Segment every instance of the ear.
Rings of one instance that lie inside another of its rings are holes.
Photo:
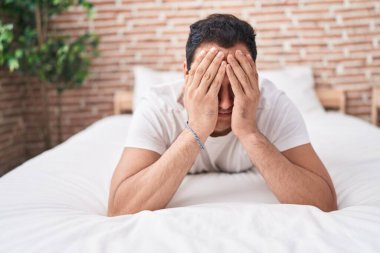
[[[187,64],[185,60],[183,63],[183,74],[186,79],[187,74],[188,76]]]

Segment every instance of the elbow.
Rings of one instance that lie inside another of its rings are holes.
[[[119,210],[116,207],[113,200],[114,200],[115,197],[114,194],[110,194],[109,197],[108,203],[107,214],[108,217],[112,217],[117,216],[122,214],[119,214]]]
[[[110,203],[108,204],[107,215],[108,217],[112,217],[121,215],[118,211],[114,206],[112,203]]]
[[[124,215],[132,214],[128,209],[126,210],[125,208],[121,208],[120,205],[116,205],[115,202],[110,199],[108,203],[107,215],[108,217],[112,217]]]
[[[330,212],[339,210],[338,209],[337,198],[336,194],[335,189],[333,189],[330,196],[331,196],[328,200],[326,206],[324,210],[322,209],[320,209],[326,212]]]
[[[126,201],[124,205],[119,205],[110,202],[108,206],[107,215],[108,217],[112,217],[124,215],[130,215],[135,214],[141,211],[147,210],[154,211],[153,209],[145,208],[141,206],[130,204],[135,202],[131,201]]]
[[[107,216],[110,217],[112,217],[124,215],[129,215],[138,213],[138,212],[142,210],[133,209],[128,207],[121,208],[119,207],[115,207],[115,205],[111,204],[109,204],[107,212]]]
[[[133,211],[127,209],[125,210],[121,210],[113,208],[111,208],[109,207],[107,212],[107,216],[110,217],[112,217],[124,215],[128,215],[137,213],[138,211],[133,212]]]
[[[124,215],[134,214],[140,211],[133,207],[131,204],[134,201],[129,201],[127,196],[124,196],[124,201],[120,201],[119,196],[115,193],[117,192],[114,192],[109,195],[107,214],[108,217],[112,217]]]
[[[134,206],[130,205],[121,207],[115,207],[114,205],[110,205],[108,206],[107,215],[108,217],[112,217],[124,215],[129,215],[136,214],[142,211],[154,211],[159,210],[164,208],[166,207],[154,208],[148,207]]]
[[[118,215],[114,212],[108,210],[107,215],[109,217],[113,217]]]
[[[322,211],[326,212],[330,212],[338,210],[337,203],[338,202],[334,199],[335,200],[329,201],[330,202],[324,204],[319,207]]]
[[[331,196],[331,197],[326,198],[298,199],[298,201],[294,199],[290,200],[280,200],[280,203],[287,204],[306,205],[315,207],[326,213],[331,212],[338,210],[337,206],[337,202],[335,196]]]
[[[119,212],[112,207],[109,206],[107,212],[107,216],[109,217],[113,217],[118,216],[123,214],[119,214],[121,213]]]
[[[131,215],[136,214],[142,211],[156,211],[154,210],[145,209],[131,208],[125,208],[121,210],[122,209],[111,209],[109,208],[107,212],[107,216],[110,217],[120,216],[125,215]]]
[[[334,194],[332,194],[329,198],[325,198],[325,199],[319,201],[319,203],[314,206],[318,207],[321,210],[325,212],[330,212],[338,210],[336,195]]]
[[[327,186],[325,190],[318,191],[318,194],[315,194],[314,202],[312,205],[316,206],[318,208],[322,211],[327,213],[328,212],[338,211],[337,198],[336,193],[334,188],[332,186],[328,191]]]
[[[330,203],[332,204],[327,204],[319,206],[317,207],[321,210],[325,212],[332,212],[337,210],[337,207],[336,203]]]

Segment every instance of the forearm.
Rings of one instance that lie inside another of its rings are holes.
[[[271,190],[281,203],[314,205],[325,211],[335,210],[336,206],[334,191],[324,178],[310,170],[296,165],[291,162],[282,154],[277,150],[275,146],[266,139],[267,138],[258,132],[241,139],[242,144],[246,150],[251,160],[255,165],[265,180]]]
[[[200,148],[194,137],[190,131],[184,130],[177,138],[175,142],[170,147],[157,161],[150,166],[129,177],[123,181],[115,192],[114,203],[114,211],[115,215],[130,214],[138,212],[142,210],[156,210],[164,208],[177,190],[183,179],[193,164],[199,152]],[[203,143],[207,137],[200,137]]]

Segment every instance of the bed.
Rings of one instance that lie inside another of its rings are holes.
[[[106,217],[109,186],[113,171],[121,154],[131,119],[131,114],[117,114],[100,120],[61,144],[26,162],[0,178],[0,252],[178,252],[380,252],[380,130],[362,120],[337,112],[328,112],[317,110],[310,110],[303,113],[313,146],[327,167],[337,190],[339,210],[326,213],[313,206],[279,204],[259,174],[251,172],[233,174],[213,173],[186,176],[183,182],[166,209],[155,211],[143,211],[136,214],[113,217]],[[342,105],[341,93],[329,93],[321,98],[322,104],[332,107]]]

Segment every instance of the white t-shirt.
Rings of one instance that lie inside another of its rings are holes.
[[[177,101],[184,81],[179,81],[171,84],[158,85],[151,87],[147,93],[142,99],[134,113],[125,144],[125,147],[132,147],[145,149],[154,151],[162,155],[171,145],[185,128],[188,117],[186,109]],[[261,133],[281,152],[294,147],[310,142],[306,127],[299,111],[284,93],[276,88],[267,78],[259,81],[261,93],[256,115],[257,119],[257,126]],[[209,136],[204,144],[206,150],[201,150],[189,173],[195,173],[212,171],[235,172],[241,172],[255,168],[241,144],[232,131],[225,136],[215,137]]]

